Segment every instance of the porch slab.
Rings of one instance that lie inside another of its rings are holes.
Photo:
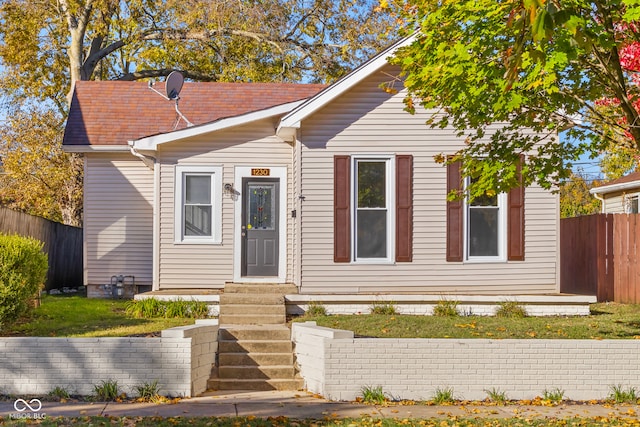
[[[441,301],[456,301],[459,312],[464,315],[493,315],[501,302],[516,302],[524,306],[530,316],[573,316],[590,314],[589,305],[597,302],[597,297],[589,295],[563,294],[505,295],[429,294],[288,294],[284,295],[287,315],[302,315],[308,308],[310,303],[321,304],[329,314],[368,314],[373,306],[381,304],[392,304],[399,314],[424,315],[432,315],[434,307]],[[205,301],[210,305],[212,315],[218,315],[221,290],[188,289],[147,292],[135,295],[135,299],[156,298],[160,300],[175,300],[179,299]]]
[[[434,307],[441,301],[448,301],[457,302],[458,311],[464,315],[494,315],[501,302],[515,302],[525,307],[528,314],[532,316],[579,315],[590,315],[589,305],[597,302],[597,296],[568,294],[505,295],[422,294],[340,294],[334,295],[312,294],[285,295],[288,315],[296,315],[303,314],[307,309],[310,303],[321,304],[326,310],[328,314],[366,314],[370,312],[373,306],[383,304],[393,304],[398,314],[425,315],[432,315]]]
[[[179,299],[186,300],[205,301],[217,305],[219,302],[220,290],[192,289],[169,289],[167,290],[161,290],[153,291],[137,294],[134,297],[135,300],[141,300],[151,298],[164,301],[178,300]]]

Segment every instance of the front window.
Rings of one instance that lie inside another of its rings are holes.
[[[184,186],[184,236],[212,236],[212,182],[210,174],[191,174],[185,173],[183,182]]]
[[[496,195],[484,195],[476,198],[470,202],[466,201],[466,219],[465,223],[466,227],[466,256],[467,260],[502,260],[504,257],[504,232],[506,225],[506,195],[503,193]]]
[[[390,247],[391,235],[391,212],[390,208],[392,200],[390,181],[391,176],[390,169],[390,158],[355,158],[354,163],[354,183],[355,213],[354,217],[355,247],[355,261],[385,261],[391,259]]]
[[[221,199],[220,194],[221,167],[197,167],[177,166],[176,171],[175,224],[176,242],[211,243],[216,243],[220,241],[221,215]]]

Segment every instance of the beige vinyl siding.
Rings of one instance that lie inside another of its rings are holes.
[[[452,153],[462,146],[464,140],[449,130],[431,129],[425,125],[426,113],[411,115],[404,111],[403,92],[392,96],[379,89],[380,83],[390,80],[396,72],[390,68],[369,78],[302,122],[300,136],[301,148],[301,193],[306,197],[299,210],[301,221],[301,293],[402,292],[539,293],[557,292],[557,250],[558,220],[557,196],[534,186],[526,189],[525,210],[525,262],[449,263],[445,260],[446,236],[446,168],[434,162],[433,156],[440,153]],[[412,154],[414,158],[414,209],[413,262],[372,265],[333,263],[333,155]]]
[[[230,183],[239,189],[242,183],[234,181],[235,166],[262,167],[286,166],[287,170],[288,189],[292,184],[292,147],[278,138],[274,136],[275,122],[271,120],[264,120],[256,123],[186,140],[166,143],[159,147],[158,156],[160,171],[159,268],[159,289],[196,288],[218,289],[224,287],[225,282],[234,281],[234,199],[230,194],[224,194],[222,200],[222,240],[220,244],[200,244],[176,243],[174,236],[174,208],[175,165],[212,166],[222,166],[223,172],[222,183]],[[287,211],[279,213],[287,216],[287,280],[291,280],[292,270],[292,220],[288,214],[292,208],[292,198],[281,192],[280,197],[287,197]]]
[[[611,193],[604,196],[604,213],[626,213],[625,207],[624,203],[625,197],[638,195],[637,190],[633,190],[628,192],[623,192]]]
[[[128,153],[92,154],[85,155],[84,231],[85,251],[84,275],[85,284],[98,285],[109,283],[112,275],[133,275],[137,285],[152,285],[153,191],[153,172],[138,159]]]

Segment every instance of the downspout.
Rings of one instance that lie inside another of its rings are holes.
[[[156,291],[159,290],[159,240],[158,236],[159,230],[159,174],[160,168],[155,168],[156,158],[154,157],[145,155],[139,152],[134,146],[134,141],[129,141],[130,150],[131,154],[140,159],[148,168],[154,172],[153,187],[152,223],[152,291]]]
[[[142,160],[142,161],[150,170],[154,170],[154,165],[155,167],[156,160],[154,157],[145,155],[141,153],[134,147],[133,142],[134,141],[129,141],[130,149],[131,154],[137,157]]]
[[[601,196],[597,193],[592,193],[595,198],[600,201],[601,201],[601,213],[606,213],[605,210],[605,204],[604,197]]]

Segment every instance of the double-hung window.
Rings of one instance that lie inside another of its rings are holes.
[[[451,262],[468,262],[521,261],[525,261],[525,186],[513,187],[509,192],[492,196],[487,195],[476,198],[472,201],[456,199],[447,201],[446,220],[446,261]],[[446,194],[459,193],[464,191],[465,187],[469,185],[469,178],[462,178],[461,162],[452,162],[447,165],[447,181]],[[524,162],[523,155],[516,169],[518,181],[522,184],[521,166]]]
[[[395,155],[334,155],[334,227],[333,231],[334,243],[334,263],[370,263],[413,262],[413,155],[397,154]]]
[[[354,212],[353,216],[354,244],[354,255],[353,259],[357,262],[390,262],[393,258],[393,249],[394,237],[392,232],[394,225],[394,195],[392,191],[394,175],[392,157],[353,157],[353,182]]]
[[[506,198],[506,194],[502,193],[495,195],[484,195],[477,197],[470,201],[465,200],[465,221],[466,237],[465,241],[466,251],[466,259],[471,261],[475,260],[480,261],[498,261],[505,260]],[[467,178],[467,184],[471,178]]]
[[[200,166],[176,166],[175,173],[175,241],[181,243],[221,243],[221,183],[222,167]]]

